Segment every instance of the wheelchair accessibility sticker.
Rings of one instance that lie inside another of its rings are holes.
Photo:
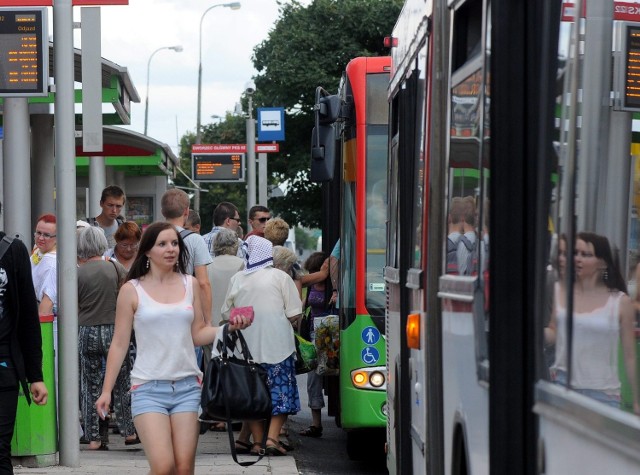
[[[366,347],[362,350],[361,355],[362,361],[366,364],[371,365],[376,364],[379,359],[379,354],[378,350],[374,347]]]
[[[376,327],[372,326],[367,326],[369,327],[364,328],[361,334],[361,337],[364,343],[368,345],[375,345],[379,341],[380,337],[380,332]]]

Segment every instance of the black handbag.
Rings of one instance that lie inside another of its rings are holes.
[[[238,462],[232,428],[232,420],[264,420],[264,434],[262,445],[264,449],[272,411],[271,393],[267,385],[267,371],[254,361],[241,331],[237,331],[231,336],[228,331],[228,325],[223,325],[222,329],[223,333],[222,340],[217,344],[220,355],[212,358],[207,368],[202,387],[201,403],[202,411],[200,419],[204,421],[221,420],[226,422],[232,454],[234,461],[240,465],[247,466],[254,464],[262,458],[265,451],[261,449],[259,458],[252,462]],[[239,342],[241,358],[234,355]]]

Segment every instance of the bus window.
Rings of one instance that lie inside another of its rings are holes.
[[[416,125],[416,140],[419,145],[418,155],[415,158],[414,189],[413,198],[414,203],[413,216],[413,226],[414,231],[411,235],[413,240],[412,245],[413,252],[412,261],[412,267],[418,269],[422,268],[422,238],[424,230],[423,223],[424,204],[425,162],[427,154],[425,149],[426,145],[425,136],[426,108],[422,106],[416,115],[419,121]],[[417,96],[416,104],[420,105],[425,103],[426,74],[427,54],[427,48],[426,44],[421,47],[418,57],[416,74],[419,74],[418,79],[416,92]]]
[[[370,314],[380,316],[384,315],[385,301],[385,285],[383,275],[383,271],[385,264],[387,209],[388,127],[388,103],[380,98],[385,97],[390,75],[386,74],[367,74],[367,107],[366,118],[367,126],[366,149],[366,261],[366,275],[365,304]]]
[[[589,27],[587,22],[579,28],[573,23],[560,34],[559,54],[561,94],[556,102],[562,105],[560,121],[556,121],[559,154],[556,172],[560,178],[554,194],[559,200],[556,210],[550,210],[550,230],[555,232],[550,241],[556,245],[549,272],[550,315],[544,331],[546,361],[549,367],[546,373],[552,381],[606,405],[630,412],[639,411],[636,355],[637,351],[635,309],[627,292],[628,226],[631,214],[631,164],[628,158],[631,144],[631,113],[613,111],[600,106],[609,100],[610,88],[597,85],[607,83],[610,73],[609,59],[595,69],[598,59],[591,53],[593,46],[585,32]],[[603,35],[611,37],[611,29]],[[580,85],[580,94],[574,93]]]
[[[481,123],[480,105],[481,87],[483,75],[480,70],[473,73],[452,88],[451,105],[451,118],[449,168],[449,193],[450,197],[448,215],[449,226],[447,244],[447,273],[452,274],[469,276],[478,274],[478,252],[479,230],[477,200],[481,185],[479,167],[481,148],[479,139]]]

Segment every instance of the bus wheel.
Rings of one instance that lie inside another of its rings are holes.
[[[346,447],[348,456],[350,460],[359,461],[370,460],[380,455],[384,461],[385,454],[384,450],[386,439],[386,430],[367,429],[369,430],[355,430],[347,431],[347,443]]]
[[[467,453],[466,446],[462,433],[462,430],[458,427],[454,438],[452,460],[452,475],[468,475]]]

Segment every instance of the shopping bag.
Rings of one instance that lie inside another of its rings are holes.
[[[340,340],[339,317],[336,315],[317,316],[313,320],[315,335],[315,345],[317,357],[317,363],[316,374],[324,376],[338,375],[339,371],[339,354]]]
[[[295,368],[296,374],[305,374],[317,368],[317,359],[316,350],[314,344],[304,338],[297,333],[294,333],[296,352],[296,359]]]

